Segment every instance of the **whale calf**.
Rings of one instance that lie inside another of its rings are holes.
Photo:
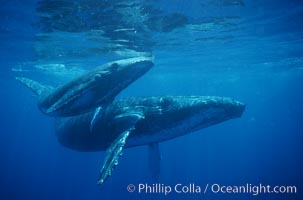
[[[52,116],[61,117],[73,116],[88,112],[97,107],[105,107],[112,102],[117,95],[124,89],[151,69],[153,65],[153,59],[150,57],[137,57],[128,59],[120,60],[108,63],[94,69],[68,82],[60,87],[56,88],[45,86],[35,81],[22,77],[16,77],[16,79],[28,87],[39,97],[38,104],[39,109],[45,114]]]
[[[123,147],[130,147],[142,145],[152,145],[154,148],[160,142],[175,138],[210,126],[230,119],[240,117],[245,109],[244,104],[230,98],[222,97],[200,96],[164,96],[160,97],[134,97],[116,100],[106,107],[101,118],[95,119],[95,115],[98,110],[73,117],[63,118],[56,118],[55,128],[59,143],[69,148],[80,151],[101,151],[106,150],[106,155],[104,163],[102,167],[98,184],[102,184],[111,174],[114,166],[118,164],[118,159],[122,152]],[[92,120],[94,122],[92,127]]]

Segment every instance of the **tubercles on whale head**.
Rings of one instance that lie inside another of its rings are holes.
[[[230,98],[223,97],[201,96],[181,96],[177,97],[165,97],[161,98],[161,102],[162,112],[174,119],[176,121],[186,124],[189,129],[199,129],[207,126],[225,121],[234,118],[242,117],[241,116],[245,109],[245,105],[242,103],[237,101]]]

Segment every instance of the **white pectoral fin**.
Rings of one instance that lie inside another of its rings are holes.
[[[126,144],[126,140],[131,133],[135,130],[135,126],[138,121],[143,118],[143,115],[135,114],[137,115],[135,115],[131,113],[129,114],[119,115],[114,123],[116,123],[116,127],[117,126],[121,125],[123,127],[118,127],[124,130],[114,141],[108,148],[106,152],[106,155],[104,163],[100,172],[100,177],[97,183],[101,185],[112,173],[113,169],[117,164],[118,166],[118,160],[122,153],[123,148]]]
[[[105,160],[102,168],[100,172],[100,176],[98,181],[97,184],[103,184],[104,182],[112,173],[113,168],[117,165],[118,165],[118,160],[119,158],[122,154],[122,150],[126,142],[126,140],[132,130],[132,129],[125,131],[119,135],[116,139],[110,146],[107,150]]]
[[[27,78],[21,77],[16,77],[16,80],[20,82],[26,86],[28,88],[34,92],[37,96],[42,96],[40,95],[50,93],[51,89],[52,91],[53,89],[52,87],[43,85],[38,82]]]
[[[94,126],[97,120],[101,118],[103,114],[102,108],[101,106],[97,108],[96,107],[96,111],[95,109],[94,115],[91,121],[90,126],[90,133],[92,133]]]
[[[151,173],[152,178],[157,182],[159,181],[160,173],[161,156],[160,152],[159,145],[158,143],[153,143],[148,145],[148,159],[149,169]]]
[[[142,119],[144,119],[144,114],[143,116],[142,112],[128,112],[130,113],[126,113],[118,115],[114,118],[113,122],[116,126],[117,128],[118,126],[121,131],[121,132],[129,128],[130,127],[134,127],[137,122]]]

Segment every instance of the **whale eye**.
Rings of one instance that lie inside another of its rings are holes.
[[[117,63],[113,63],[110,68],[111,73],[112,72],[114,72],[118,71],[119,65]]]
[[[160,105],[162,108],[162,109],[166,110],[170,107],[172,103],[172,99],[168,97],[164,97],[160,98]]]

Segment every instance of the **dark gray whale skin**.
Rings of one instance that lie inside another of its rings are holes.
[[[111,103],[118,94],[136,80],[145,74],[149,70],[153,67],[153,59],[150,57],[137,57],[128,59],[120,60],[108,63],[94,69],[68,82],[60,87],[54,89],[44,86],[37,82],[26,78],[20,77],[15,78],[35,92],[39,96],[38,105],[39,109],[45,114],[50,115],[48,116],[62,117],[74,116],[88,112],[100,106],[104,107]]]
[[[77,116],[66,118],[57,118],[55,127],[58,140],[63,146],[79,151],[102,151],[107,149],[111,144],[123,131],[127,130],[132,123],[132,116],[139,115],[144,117],[135,123],[134,129],[130,134],[126,142],[125,147],[129,147],[141,145],[146,145],[160,142],[190,133],[230,119],[240,117],[245,109],[244,104],[230,98],[205,96],[163,96],[161,97],[136,97],[117,100],[107,107],[102,116],[95,123],[93,129],[89,128],[95,112],[88,113]]]

